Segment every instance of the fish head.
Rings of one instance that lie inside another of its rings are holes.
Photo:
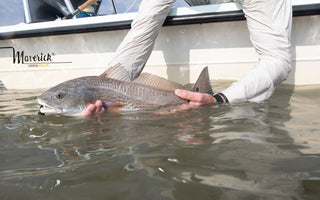
[[[76,116],[81,114],[87,104],[96,100],[97,100],[98,96],[95,90],[91,87],[86,78],[79,78],[68,81],[64,82],[46,91],[37,98],[39,104],[41,105],[39,114],[59,114],[69,116]]]

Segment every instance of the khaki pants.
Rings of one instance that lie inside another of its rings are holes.
[[[145,65],[153,49],[155,41],[160,29],[164,22],[175,0],[143,0],[140,5],[137,17],[133,20],[130,31],[128,33],[116,51],[113,60],[109,63],[109,67],[120,65],[128,72],[129,79],[132,81],[138,76],[139,76]]]
[[[254,68],[238,81],[222,92],[224,93],[230,102],[247,101],[253,101],[257,102],[262,101],[270,97],[273,93],[276,86],[286,79],[291,69],[291,62],[290,43],[292,16],[292,11],[291,0],[234,0],[241,3],[246,17],[252,43],[259,55],[259,61]],[[138,15],[132,23],[132,27],[117,50],[114,58],[109,65],[110,67],[117,66],[122,66],[126,72],[129,80],[135,79],[142,71],[152,51],[155,41],[160,29],[170,10],[171,6],[175,0],[143,0],[140,6]],[[230,2],[230,0],[205,0],[212,3]],[[191,0],[202,2],[203,0]]]

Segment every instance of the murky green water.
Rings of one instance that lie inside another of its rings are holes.
[[[179,199],[183,200],[198,199],[320,199],[320,86],[303,86],[297,87],[281,86],[270,100],[261,104],[251,103],[207,106],[171,115],[139,114],[120,115],[115,113],[106,113],[102,115],[85,118],[75,118],[59,116],[37,116],[38,106],[35,98],[42,91],[21,91],[5,90],[0,95],[0,199],[33,199],[78,199],[122,199]]]

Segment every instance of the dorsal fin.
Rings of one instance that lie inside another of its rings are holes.
[[[173,91],[178,88],[180,89],[184,89],[184,87],[176,82],[170,81],[161,77],[147,73],[142,73],[139,77],[134,80],[133,82],[145,85],[150,86],[154,88],[163,90],[168,91]]]
[[[211,85],[208,71],[208,67],[205,67],[200,74],[196,82],[191,90],[191,91],[195,92],[206,93],[212,95],[213,95],[213,93]]]
[[[122,81],[130,82],[131,80],[127,70],[119,63],[109,68],[102,74],[100,76],[106,77]]]

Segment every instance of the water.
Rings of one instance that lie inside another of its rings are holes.
[[[111,113],[85,118],[76,118],[52,115],[37,116],[39,106],[35,98],[43,91],[22,91],[4,90],[0,95],[0,199],[33,199],[78,199],[122,199],[179,199],[183,200],[196,199],[320,199],[320,193],[320,113],[320,86],[280,86],[271,99],[263,103],[245,103],[233,105],[222,105],[204,106],[200,108],[170,115],[142,114],[121,115],[116,113]]]

